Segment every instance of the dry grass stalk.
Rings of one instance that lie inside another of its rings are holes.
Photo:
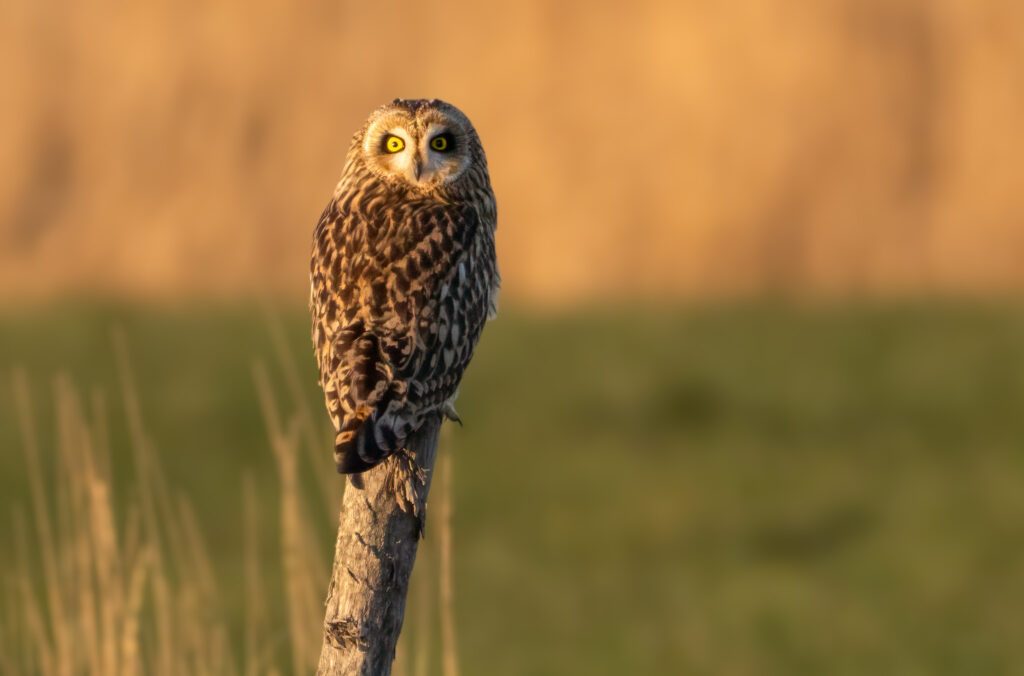
[[[58,582],[58,574],[55,537],[52,526],[43,483],[38,442],[35,432],[28,378],[23,371],[17,370],[14,375],[14,387],[20,430],[27,467],[35,517],[35,525],[39,540],[49,613],[51,617],[58,617],[63,604],[58,596],[61,587]],[[54,638],[59,652],[63,652],[67,649],[65,637],[58,633]]]
[[[433,634],[433,624],[431,614],[432,602],[431,587],[426,584],[418,584],[416,598],[416,640],[413,670],[413,676],[428,676],[429,660]],[[425,579],[430,579],[431,565],[432,556],[428,556],[421,564],[420,575]],[[432,548],[428,546],[426,554],[432,554]]]
[[[315,653],[317,634],[315,621],[316,585],[307,565],[312,539],[306,532],[308,526],[299,500],[298,455],[296,448],[297,425],[294,419],[286,430],[279,416],[268,377],[264,368],[258,364],[254,369],[254,378],[262,412],[277,463],[281,484],[281,513],[280,518],[283,564],[285,574],[288,615],[292,649],[292,664],[295,674],[306,673],[311,665],[309,657]]]
[[[124,513],[115,511],[106,402],[100,393],[92,391],[87,405],[68,377],[58,377],[54,387],[56,443],[44,453],[37,438],[29,380],[21,370],[13,378],[17,414],[29,479],[31,515],[16,512],[13,529],[17,566],[6,581],[9,592],[0,622],[0,671],[11,675],[42,673],[63,676],[176,676],[180,674],[276,676],[284,644],[273,640],[268,627],[265,580],[259,563],[261,520],[253,479],[246,478],[244,496],[246,623],[244,630],[245,658],[239,669],[232,656],[226,623],[218,611],[218,580],[203,541],[200,521],[189,502],[168,487],[155,446],[146,431],[124,336],[114,334],[117,364],[135,475]],[[283,418],[265,369],[256,366],[256,387],[278,471],[281,494],[280,521],[288,622],[288,647],[292,673],[309,673],[319,638],[319,587],[329,574],[307,515],[301,461],[315,458],[317,475],[333,480],[323,469],[325,442],[302,398],[297,373],[288,374],[283,336],[278,336],[278,355],[294,406]],[[390,626],[397,637],[420,521],[403,512],[397,540],[388,542],[404,552],[393,569],[402,597],[391,604],[399,619]],[[429,585],[425,585],[414,665],[416,675],[426,673],[431,632]],[[328,504],[335,504],[342,481],[319,482]],[[437,442],[429,442],[419,462],[430,468]],[[366,499],[366,491],[353,491],[351,499]],[[415,502],[425,505],[426,483]],[[389,508],[398,506],[392,494],[385,502]],[[381,478],[392,491],[393,476]]]
[[[453,489],[452,478],[452,460],[449,443],[449,451],[439,459],[441,474],[440,521],[440,580],[439,580],[443,661],[443,676],[458,676],[459,672],[458,665],[456,635],[454,612],[454,602],[452,552],[452,493]],[[451,437],[447,434],[446,441]]]
[[[282,323],[276,314],[267,308],[264,313],[278,369],[283,375],[289,397],[295,408],[294,418],[306,440],[307,459],[315,467],[319,469],[324,466],[324,449],[331,449],[332,439],[325,431],[325,427],[316,423],[303,391],[300,377],[295,365],[295,359],[289,350]],[[331,471],[320,471],[313,472],[324,503],[328,518],[334,520],[344,482],[338,481]]]
[[[37,670],[41,673],[51,674],[56,672],[53,646],[46,630],[44,618],[31,587],[28,538],[23,516],[20,511],[16,511],[14,517],[15,548],[20,574],[18,578],[17,590],[22,602],[23,619],[26,630],[26,670],[30,672]]]
[[[122,387],[135,456],[138,481],[123,529],[119,534],[110,480],[110,464],[105,420],[90,420],[79,394],[65,376],[57,378],[54,389],[56,437],[52,460],[55,482],[45,482],[43,458],[36,435],[29,383],[23,372],[16,372],[13,384],[30,485],[36,541],[32,545],[22,518],[14,520],[18,570],[14,586],[20,601],[11,624],[23,627],[17,636],[4,624],[0,641],[16,639],[21,652],[4,656],[0,663],[6,673],[41,673],[58,675],[131,676],[142,674],[173,676],[183,673],[221,675],[236,673],[230,653],[226,626],[215,614],[217,584],[192,506],[169,491],[143,426],[123,340],[119,344]],[[93,393],[91,410],[93,418],[106,415],[102,398]]]
[[[260,672],[261,667],[269,657],[268,652],[270,648],[267,636],[267,616],[264,587],[260,564],[259,524],[260,518],[255,486],[251,473],[247,472],[243,479],[243,499],[245,596],[248,604],[244,619],[244,636],[243,640],[245,661],[243,673],[247,676],[257,676]]]
[[[125,598],[137,598],[141,592],[129,590],[141,586],[145,578],[144,568],[134,564],[133,584],[122,573],[126,559],[119,552],[108,478],[103,464],[96,463],[93,428],[88,424],[78,396],[66,378],[58,378],[55,388],[58,439],[55,461],[58,494],[56,520],[52,519],[42,480],[40,456],[32,419],[30,391],[24,374],[15,375],[15,389],[33,495],[35,522],[43,566],[43,583],[48,613],[43,613],[33,589],[34,574],[23,524],[17,525],[21,595],[31,651],[25,669],[50,674],[134,674],[142,672],[131,655],[142,602],[127,603]]]
[[[139,642],[139,619],[144,598],[145,585],[148,577],[154,552],[152,548],[147,548],[136,558],[129,584],[128,602],[120,638],[120,651],[121,673],[126,675],[143,673]]]

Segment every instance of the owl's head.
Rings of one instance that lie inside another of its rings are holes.
[[[364,164],[373,173],[383,179],[394,179],[420,190],[431,190],[454,184],[474,165],[485,170],[485,162],[481,145],[473,126],[464,114],[454,106],[439,100],[414,100],[396,99],[372,112],[363,128],[355,135],[353,151],[359,153]]]

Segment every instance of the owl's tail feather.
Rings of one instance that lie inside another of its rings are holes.
[[[390,453],[380,448],[376,441],[372,419],[363,422],[355,432],[343,432],[338,434],[334,453],[338,472],[342,474],[357,474],[368,470],[381,463]]]

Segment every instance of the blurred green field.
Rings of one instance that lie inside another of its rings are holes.
[[[463,674],[524,675],[603,674],[1020,674],[1020,610],[1024,605],[1024,313],[1016,305],[907,304],[814,307],[764,304],[544,314],[506,313],[490,324],[464,383],[458,409],[466,425],[449,435],[455,475],[455,586],[460,658]],[[30,502],[9,375],[19,365],[30,375],[42,449],[53,446],[52,381],[65,372],[83,393],[102,392],[107,405],[115,482],[120,492],[131,486],[128,443],[111,339],[113,327],[124,331],[145,419],[169,483],[189,496],[200,518],[235,641],[241,643],[242,476],[251,471],[267,520],[262,550],[268,571],[279,570],[276,470],[251,375],[255,360],[272,361],[273,349],[264,315],[255,308],[147,309],[87,304],[3,314],[0,339],[0,581],[13,563],[6,537],[14,505]],[[325,430],[304,309],[277,311],[311,408]],[[314,512],[326,565],[335,526],[322,509]],[[414,575],[408,633],[415,634],[416,585],[434,585],[429,562]],[[282,587],[268,585],[272,618],[280,617]],[[322,472],[333,473],[330,449],[324,447]]]

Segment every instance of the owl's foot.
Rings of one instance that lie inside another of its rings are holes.
[[[457,423],[461,426],[463,425],[462,421],[451,402],[446,402],[442,408],[442,413],[447,419]]]
[[[425,495],[419,489],[427,484],[427,470],[420,467],[412,453],[404,448],[394,454],[391,476],[392,488],[400,509],[415,516],[419,523],[419,534],[422,538],[425,525]]]

